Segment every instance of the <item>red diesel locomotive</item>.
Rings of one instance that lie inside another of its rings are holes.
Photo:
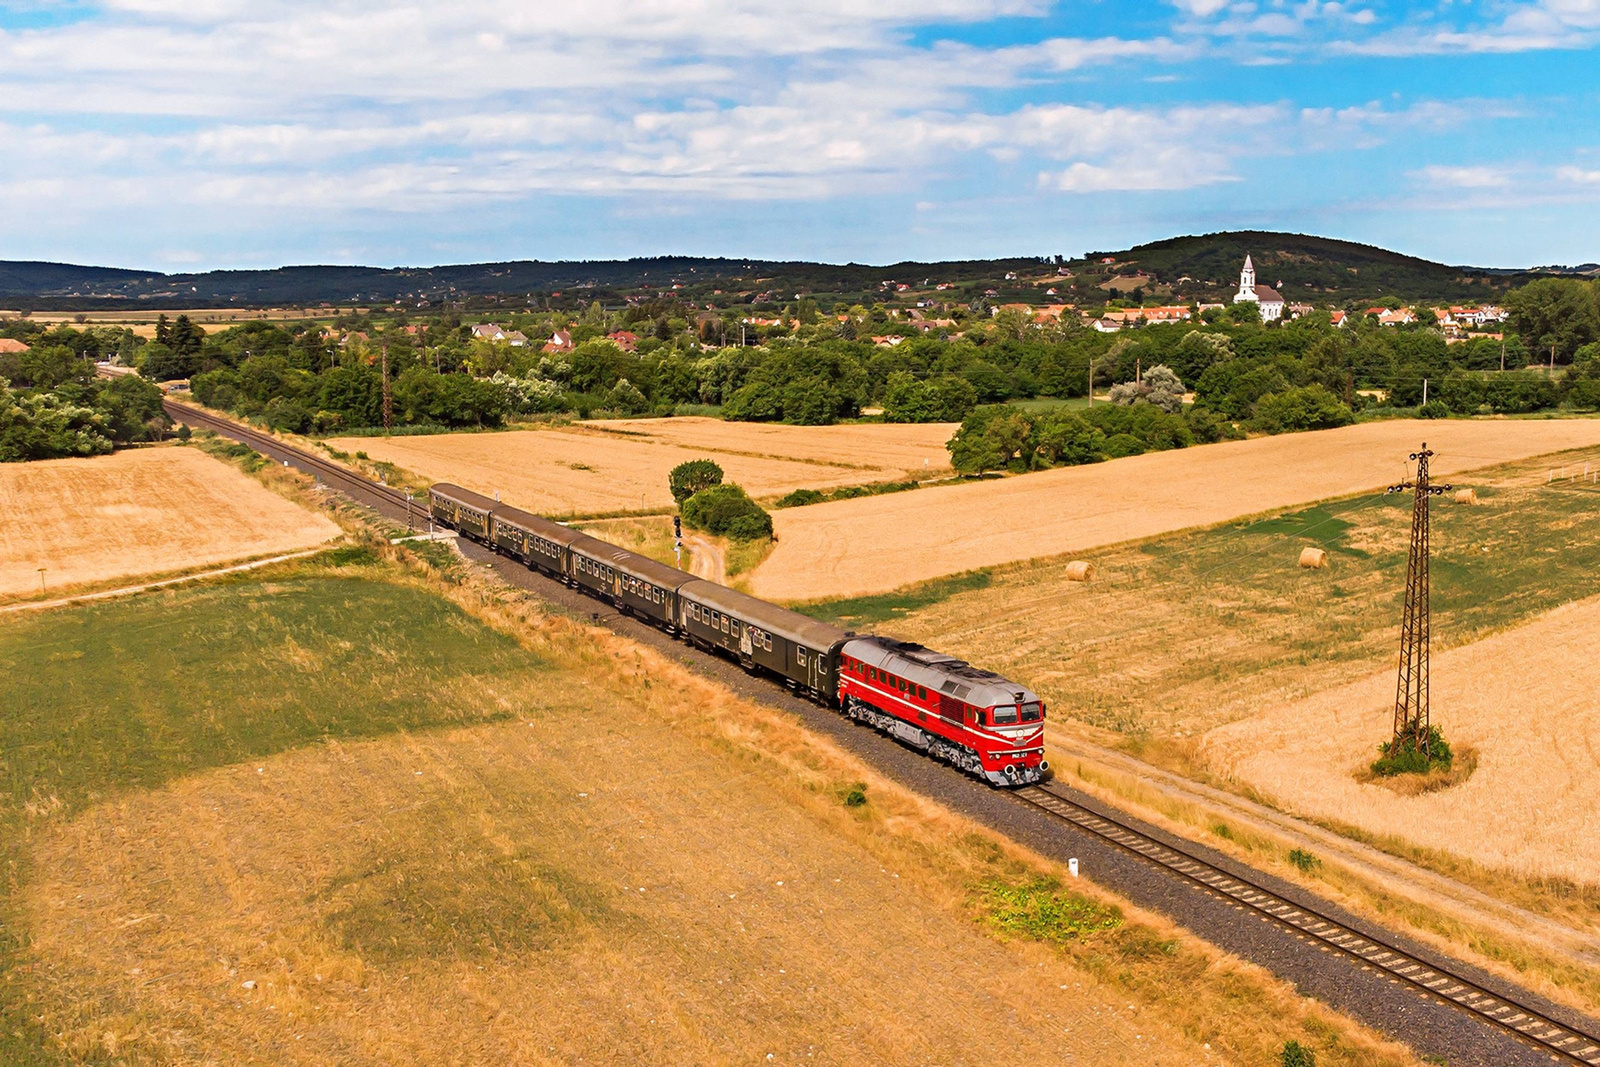
[[[1043,756],[1045,707],[1038,694],[1001,676],[914,643],[870,636],[849,638],[839,650],[838,697],[842,711],[995,785],[1025,785],[1040,781],[1049,767]]]

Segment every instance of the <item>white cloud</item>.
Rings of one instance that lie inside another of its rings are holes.
[[[1429,186],[1459,189],[1502,189],[1513,185],[1513,172],[1510,168],[1498,166],[1455,166],[1433,165],[1421,169],[1413,175]]]

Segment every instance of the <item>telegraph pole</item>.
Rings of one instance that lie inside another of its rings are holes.
[[[1394,747],[1397,751],[1405,744],[1431,757],[1429,693],[1429,651],[1431,626],[1429,572],[1429,499],[1451,489],[1450,485],[1432,485],[1429,478],[1429,459],[1435,454],[1424,443],[1421,450],[1409,456],[1418,465],[1415,480],[1388,487],[1388,493],[1414,490],[1413,515],[1394,719]]]

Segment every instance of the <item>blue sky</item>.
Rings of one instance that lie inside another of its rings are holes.
[[[469,0],[411,5],[370,0],[0,0],[0,256],[180,270],[321,262],[399,265],[523,258],[602,258],[670,253],[868,261],[1086,252],[1180,234],[1239,228],[1293,230],[1359,240],[1454,263],[1513,267],[1600,259],[1600,0],[1450,0],[1442,3],[1184,0],[796,0],[783,4],[727,0]]]

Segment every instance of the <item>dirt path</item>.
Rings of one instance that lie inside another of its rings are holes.
[[[1228,792],[1172,774],[1136,758],[1077,738],[1058,736],[1052,739],[1059,763],[1067,765],[1063,756],[1137,778],[1142,785],[1168,798],[1190,804],[1333,861],[1400,896],[1489,929],[1513,928],[1522,937],[1557,952],[1571,954],[1592,965],[1600,965],[1600,952],[1593,935],[1500,900],[1469,885],[1301,819]],[[1121,792],[1074,779],[1073,785],[1127,808],[1131,798]],[[1148,810],[1148,806],[1134,804],[1140,815],[1180,833],[1192,830]]]
[[[699,578],[725,585],[726,573],[726,557],[723,548],[706,539],[695,535],[684,536],[685,546],[691,549],[690,572]]]
[[[324,549],[319,548],[277,556],[218,569],[214,569],[170,579],[114,589],[48,600],[27,602],[0,607],[0,614],[14,612],[48,609],[78,603],[120,597],[217,576],[247,571],[279,563],[308,557],[320,553]]]

